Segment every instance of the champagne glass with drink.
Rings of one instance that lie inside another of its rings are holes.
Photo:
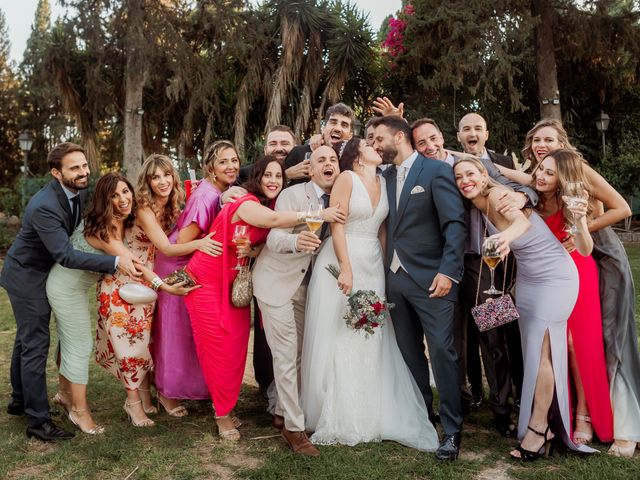
[[[572,182],[566,182],[563,193],[567,198],[567,207],[571,208],[577,206],[579,201],[583,200],[584,187],[582,183],[582,182],[576,181]],[[571,235],[575,235],[578,233],[578,229],[575,223],[575,217],[572,213],[572,224],[566,231]]]
[[[489,289],[484,291],[483,293],[491,295],[496,295],[501,293],[501,291],[497,290],[494,285],[494,275],[495,269],[502,259],[499,252],[499,242],[495,239],[487,238],[484,243],[482,249],[482,253],[483,261],[486,263],[490,270],[491,278],[491,285]]]
[[[324,221],[322,217],[323,206],[320,204],[316,206],[312,204],[309,204],[306,217],[305,218],[305,222],[310,231],[318,236]],[[311,253],[316,254],[317,253],[317,249]]]
[[[241,248],[250,246],[250,241],[248,233],[248,227],[245,225],[236,225],[232,241],[236,246]],[[240,257],[239,259],[238,257],[236,265],[233,269],[236,270],[241,270],[243,267]]]

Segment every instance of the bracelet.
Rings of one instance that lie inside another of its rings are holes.
[[[163,280],[158,276],[156,276],[156,277],[152,279],[151,283],[153,290],[157,291],[158,290],[160,286],[164,284]]]

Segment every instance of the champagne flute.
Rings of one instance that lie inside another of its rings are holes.
[[[564,189],[563,194],[568,197],[567,202],[566,201],[568,207],[572,207],[576,206],[579,201],[583,199],[584,187],[582,183],[578,181],[573,181],[571,182],[566,182]],[[578,229],[575,223],[575,217],[572,212],[572,224],[566,231],[571,235],[575,235],[578,233]]]
[[[496,295],[501,293],[501,291],[497,290],[494,285],[494,275],[495,269],[501,260],[499,249],[500,243],[495,239],[487,238],[482,247],[482,251],[483,261],[486,263],[490,270],[491,276],[491,285],[489,289],[484,291],[483,293],[491,295]]]
[[[236,224],[232,241],[238,247],[245,247],[250,245],[250,241],[248,233],[248,227],[245,225],[237,225]],[[240,258],[237,258],[237,262],[235,267],[232,268],[235,270],[242,270],[243,266]]]
[[[305,218],[305,222],[310,231],[315,234],[318,235],[321,228],[325,220],[322,217],[323,208],[322,204],[317,205],[309,204],[306,217]],[[317,252],[316,248],[312,253],[314,256]]]

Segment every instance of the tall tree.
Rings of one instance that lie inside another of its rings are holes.
[[[538,87],[538,97],[540,114],[541,118],[553,118],[561,120],[560,89],[559,91],[554,42],[554,27],[556,23],[556,10],[551,0],[532,0],[532,9],[533,17],[537,20],[535,45]]]
[[[147,68],[144,29],[145,31],[145,15],[144,0],[127,0],[125,4],[126,8],[126,34],[125,41],[126,55],[125,88],[124,129],[124,151],[122,167],[128,177],[132,179],[137,179],[144,156],[142,145],[142,116],[144,112],[143,101],[143,91],[148,73]]]

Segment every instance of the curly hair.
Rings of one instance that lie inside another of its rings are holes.
[[[132,193],[132,207],[131,212],[124,220],[124,229],[132,227],[134,222],[134,213],[136,209],[136,201],[133,195],[134,189],[128,179],[119,173],[115,172],[111,172],[106,174],[100,178],[96,184],[93,202],[85,214],[84,235],[87,236],[97,237],[108,243],[109,238],[117,234],[117,229],[114,223],[115,214],[113,210],[112,198],[116,191],[119,182],[124,182]]]
[[[139,176],[135,196],[139,208],[150,208],[164,231],[168,231],[175,222],[181,212],[181,207],[184,201],[185,196],[178,173],[170,158],[164,155],[158,154],[150,154],[142,165],[142,170]],[[158,169],[166,174],[170,174],[173,178],[173,187],[166,204],[163,208],[157,206],[155,200],[155,196],[150,186],[153,176]]]
[[[536,123],[532,129],[526,134],[524,147],[521,151],[525,160],[529,158],[535,170],[538,163],[533,152],[532,145],[533,138],[538,130],[547,127],[553,128],[557,132],[558,140],[561,148],[576,151],[578,150],[571,144],[567,133],[559,120],[550,118],[545,118]]]

